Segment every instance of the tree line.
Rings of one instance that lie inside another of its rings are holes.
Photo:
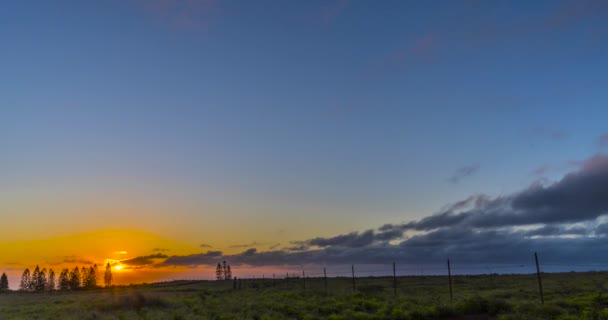
[[[32,273],[27,267],[22,274],[20,283],[19,290],[24,291],[35,292],[61,290],[70,290],[91,289],[99,286],[100,278],[98,272],[97,265],[95,264],[89,267],[75,267],[71,270],[66,268],[61,270],[58,277],[53,269],[41,268],[37,265]],[[112,286],[112,273],[110,263],[106,263],[103,281],[105,287]],[[3,273],[0,279],[0,289],[7,289],[9,288],[7,275]]]
[[[232,278],[232,274],[230,265],[227,264],[226,261],[223,261],[223,264],[218,263],[218,264],[216,268],[216,279],[219,280],[231,280]]]

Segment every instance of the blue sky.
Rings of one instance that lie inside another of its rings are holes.
[[[229,227],[243,233],[241,241],[288,241],[336,234],[418,219],[473,194],[483,193],[495,196],[515,192],[544,177],[553,182],[572,169],[570,161],[580,161],[602,151],[597,141],[607,130],[608,20],[603,2],[519,1],[208,1],[197,0],[59,1],[4,1],[0,6],[0,186],[5,195],[0,209],[14,217],[16,228],[0,240],[71,233],[75,226],[85,231],[107,228],[142,229],[186,242],[209,241],[199,233]],[[41,222],[56,217],[52,231]],[[470,174],[450,180],[467,166]],[[531,173],[543,166],[547,168],[541,175]],[[260,223],[254,231],[245,226]]]

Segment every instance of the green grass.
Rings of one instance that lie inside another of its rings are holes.
[[[361,278],[356,280],[356,292],[352,287],[352,278],[329,279],[327,294],[323,279],[306,279],[306,290],[302,279],[278,280],[274,286],[272,280],[251,280],[243,282],[241,290],[232,290],[232,282],[184,281],[102,289],[92,291],[40,293],[4,292],[0,294],[0,319],[286,319],[537,319],[608,319],[608,273],[599,272],[595,273],[575,273],[543,274],[545,305],[541,306],[536,275],[504,275],[458,276],[453,277],[454,300],[450,301],[447,277],[433,276],[399,277],[397,295],[394,296],[392,278]]]

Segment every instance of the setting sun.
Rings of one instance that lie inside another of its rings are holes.
[[[121,271],[123,268],[123,266],[121,265],[118,265],[114,266],[114,269],[117,271]]]

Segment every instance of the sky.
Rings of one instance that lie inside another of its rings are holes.
[[[8,272],[13,285],[24,268],[41,264],[59,268],[94,263],[124,265],[122,282],[150,281],[178,276],[207,277],[216,261],[226,259],[243,272],[259,268],[268,271],[293,265],[410,262],[434,263],[452,255],[467,263],[515,261],[541,248],[553,262],[572,261],[600,262],[593,250],[605,248],[608,178],[608,90],[608,6],[605,1],[367,1],[363,0],[283,1],[161,0],[51,1],[8,0],[0,3],[0,216],[2,220],[0,270]],[[497,248],[511,253],[498,257]]]

